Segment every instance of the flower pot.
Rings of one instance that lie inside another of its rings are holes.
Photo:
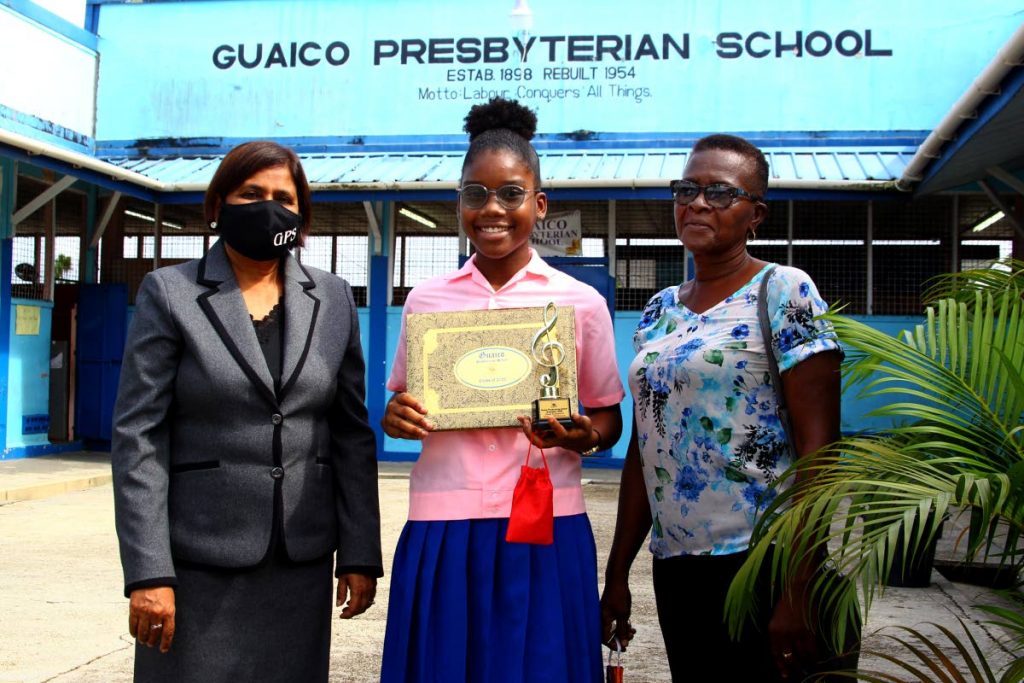
[[[904,554],[904,536],[902,531],[898,537],[890,572],[886,582],[887,586],[904,587],[928,587],[931,583],[931,575],[934,564],[937,541],[941,536],[945,521],[943,520],[934,536],[929,540],[927,530],[916,548],[910,546],[907,558]],[[934,511],[928,517],[926,526],[930,528],[934,521]],[[915,520],[912,536],[918,533],[918,521]]]
[[[987,587],[995,589],[1006,589],[1015,587],[1018,577],[1017,569],[1006,564],[979,562],[966,562],[947,560],[936,560],[934,564],[936,570],[950,581]]]
[[[987,587],[995,589],[1004,589],[1014,587],[1019,579],[1020,562],[1012,545],[1007,546],[1008,529],[1005,523],[999,523],[993,528],[984,528],[981,511],[975,507],[970,509],[970,527],[963,532],[969,531],[971,537],[978,537],[987,539],[982,547],[974,557],[968,559],[964,548],[949,558],[940,552],[940,559],[935,561],[935,568],[946,578],[951,581]],[[969,540],[961,546],[970,545]]]

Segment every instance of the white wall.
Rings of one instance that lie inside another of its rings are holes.
[[[86,4],[86,0],[31,0],[37,5],[47,10],[80,28],[84,27]]]
[[[0,5],[0,64],[4,64],[0,87],[0,126],[16,132],[52,142],[81,143],[81,135],[91,139],[95,136],[94,112],[95,108],[96,53]]]

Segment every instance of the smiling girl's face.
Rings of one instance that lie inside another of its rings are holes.
[[[482,185],[492,191],[507,185],[515,185],[528,190],[521,205],[514,209],[507,209],[499,203],[494,192],[489,193],[485,205],[478,209],[467,208],[460,197],[458,208],[460,224],[476,251],[476,266],[486,275],[495,269],[513,274],[526,265],[530,259],[529,240],[536,222],[546,216],[547,202],[545,193],[537,191],[538,181],[525,161],[512,151],[504,149],[483,151],[465,167],[461,181],[462,186],[473,184]]]

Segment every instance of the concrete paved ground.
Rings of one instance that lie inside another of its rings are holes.
[[[83,490],[111,482],[110,454],[100,453],[77,452],[59,455],[8,460],[0,460],[0,505],[19,501],[45,498],[65,492]]]
[[[133,645],[127,634],[126,601],[121,594],[121,578],[113,527],[111,486],[102,479],[104,470],[110,475],[105,456],[65,456],[46,463],[43,458],[21,461],[21,468],[0,462],[0,493],[21,490],[21,500],[0,505],[0,682],[116,683],[131,680]],[[970,606],[980,597],[988,597],[982,589],[948,582],[936,573],[929,589],[889,589],[872,610],[865,646],[904,655],[884,635],[870,634],[889,624],[915,625],[933,620],[958,629],[957,616],[969,620],[975,636],[998,662],[1008,659],[1008,650],[994,643],[1000,632],[981,623],[985,618]],[[353,621],[335,621],[332,650],[331,681],[361,683],[378,680],[388,592],[387,579],[383,580],[374,609]],[[642,554],[634,566],[632,581],[637,639],[624,659],[630,683],[670,681],[658,630],[651,586],[649,556]],[[395,544],[405,518],[408,464],[383,463],[380,482],[385,568],[389,568]],[[596,535],[600,562],[606,555],[614,524],[618,471],[586,470],[586,498]],[[861,664],[873,665],[866,657]]]

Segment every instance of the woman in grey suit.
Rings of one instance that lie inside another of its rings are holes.
[[[300,264],[288,253],[309,232],[311,203],[308,185],[296,154],[274,142],[240,144],[223,159],[206,192],[204,212],[220,238],[203,258],[149,273],[140,287],[123,363],[114,420],[113,453],[116,521],[129,608],[129,630],[136,639],[135,681],[327,681],[330,643],[332,572],[338,577],[337,602],[343,619],[356,616],[371,606],[382,567],[374,433],[368,426],[357,315],[350,287],[342,278]]]

